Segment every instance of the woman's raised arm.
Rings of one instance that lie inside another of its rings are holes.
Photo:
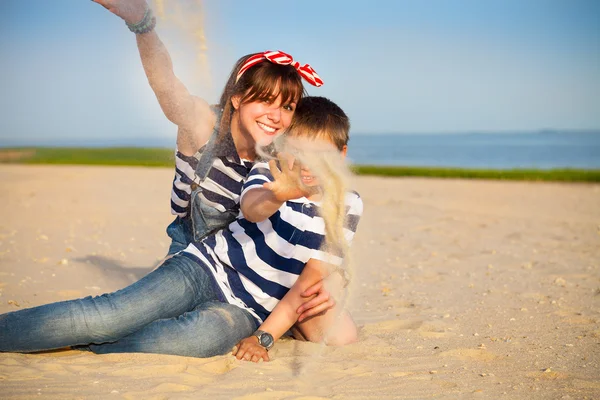
[[[166,117],[178,127],[177,143],[179,151],[187,155],[193,155],[199,147],[207,142],[215,122],[215,116],[206,101],[190,94],[187,89],[174,73],[171,58],[166,48],[154,30],[145,33],[136,35],[137,43],[144,70],[149,82]],[[135,24],[143,20],[148,6],[145,0],[91,0],[101,5],[130,24]]]

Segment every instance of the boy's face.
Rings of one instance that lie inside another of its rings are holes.
[[[308,187],[312,187],[320,185],[320,182],[317,176],[313,174],[313,173],[309,167],[301,164],[300,177],[302,183]],[[347,148],[346,144],[340,152],[335,145],[331,140],[324,138],[314,142],[319,143],[316,147],[320,147],[323,155],[327,157],[327,152],[322,151],[324,148],[321,146],[325,145],[327,150],[331,150],[332,148],[339,152],[342,158],[345,158],[347,153]]]

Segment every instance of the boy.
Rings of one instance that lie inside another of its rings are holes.
[[[248,279],[258,286],[263,278],[271,283],[283,285],[290,280],[290,275],[299,275],[288,292],[276,305],[268,317],[264,319],[271,301],[264,298],[265,292],[251,285],[239,289],[238,295],[249,303],[253,303],[264,321],[254,335],[242,340],[233,352],[237,358],[255,361],[268,359],[267,349],[296,322],[298,316],[294,311],[304,300],[301,295],[304,290],[325,277],[332,268],[326,264],[338,258],[322,250],[324,235],[324,223],[319,211],[322,194],[310,189],[320,187],[319,179],[307,168],[300,168],[297,164],[291,169],[284,158],[280,157],[280,170],[273,161],[255,164],[243,189],[240,206],[248,228],[254,223],[260,233],[250,234],[253,238],[260,237],[260,242],[255,245],[261,262],[247,264],[253,267]],[[346,156],[349,128],[349,120],[342,110],[334,103],[322,97],[307,97],[300,102],[293,121],[286,135],[300,141],[319,139],[335,147],[342,157]],[[297,325],[303,336],[312,341],[326,340],[327,344],[344,344],[356,341],[356,327],[348,314],[343,311],[335,330],[324,336],[331,328],[338,311],[334,308],[321,315],[311,318]],[[350,242],[362,211],[362,201],[356,192],[346,194],[346,220],[344,236]],[[306,266],[299,266],[297,261],[306,261]],[[263,265],[270,261],[278,261],[270,265]],[[275,289],[271,297],[277,297]],[[252,277],[255,272],[261,277]],[[340,278],[335,273],[331,278]],[[300,177],[302,185],[297,184]]]

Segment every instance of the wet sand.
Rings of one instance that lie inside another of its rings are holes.
[[[600,398],[600,185],[361,177],[354,180],[366,207],[353,246],[353,279],[348,307],[360,328],[360,342],[337,349],[286,339],[276,343],[269,363],[253,364],[238,361],[228,355],[204,359],[142,354],[98,355],[70,350],[36,354],[0,354],[0,397],[10,399],[51,398],[180,399],[201,397],[219,399],[422,399],[427,398],[586,399]],[[163,231],[172,218],[169,212],[169,194],[173,170],[148,168],[0,165],[0,312],[116,290],[138,279],[156,266],[166,252],[169,240]]]

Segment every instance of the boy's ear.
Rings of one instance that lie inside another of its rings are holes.
[[[341,151],[342,157],[345,158],[347,154],[348,145],[344,145]]]
[[[238,110],[240,105],[241,99],[241,95],[235,95],[231,97],[231,102],[235,110]]]

